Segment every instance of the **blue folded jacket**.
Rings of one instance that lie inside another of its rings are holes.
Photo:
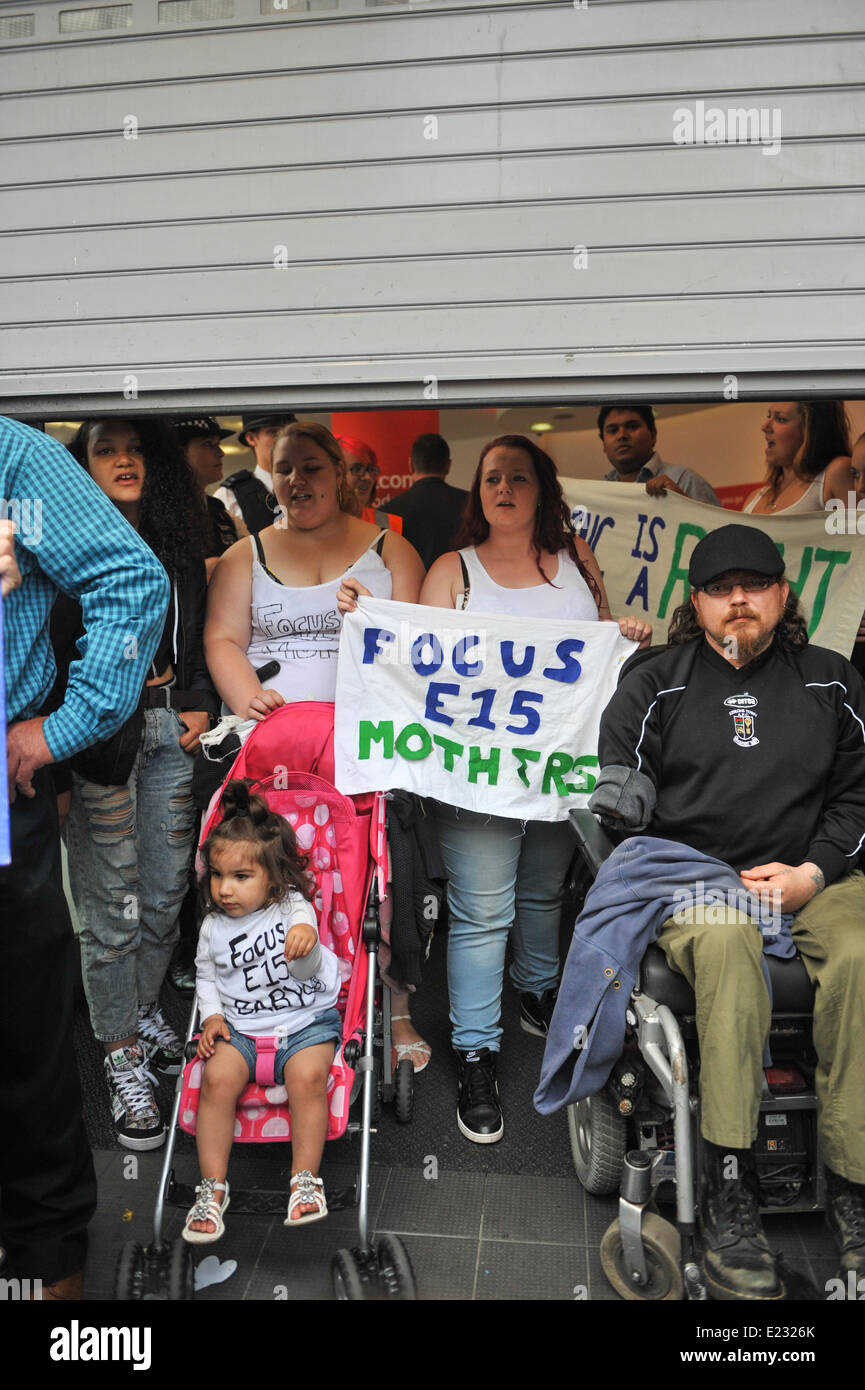
[[[779,917],[757,895],[748,893],[733,867],[678,842],[641,835],[626,839],[602,865],[577,919],[548,1035],[534,1106],[543,1115],[600,1091],[621,1054],[627,1005],[640,962],[649,944],[656,939],[664,921],[688,905],[722,903],[738,907],[761,925],[766,953],[787,957],[795,955],[789,914]]]

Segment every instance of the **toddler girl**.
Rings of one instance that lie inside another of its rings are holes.
[[[335,1006],[341,984],[335,953],[320,944],[310,894],[310,883],[290,825],[257,795],[250,795],[248,781],[229,781],[222,796],[223,818],[204,842],[202,888],[208,913],[202,924],[196,960],[196,990],[202,1025],[197,1054],[205,1062],[198,1113],[196,1139],[202,1178],[182,1235],[190,1243],[213,1242],[223,1234],[229,1191],[226,1174],[234,1130],[236,1099],[255,1076],[256,1037],[277,1035],[279,1041],[273,1077],[285,1085],[292,1118],[292,1178],[286,1226],[295,1227],[327,1216],[322,1180],[317,1175],[328,1128],[327,1080],[342,1022]]]

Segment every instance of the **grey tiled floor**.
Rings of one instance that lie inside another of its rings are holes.
[[[615,1215],[616,1198],[591,1198],[574,1179],[446,1170],[432,1180],[416,1169],[374,1165],[370,1193],[370,1223],[374,1235],[387,1231],[400,1235],[413,1261],[420,1298],[427,1300],[618,1300],[602,1274],[598,1250],[601,1235]],[[195,1251],[196,1264],[209,1256],[237,1265],[229,1277],[196,1293],[197,1301],[331,1299],[330,1260],[338,1248],[357,1244],[357,1211],[349,1208],[301,1231],[286,1232],[280,1216],[226,1215],[226,1234],[218,1244]],[[125,1240],[151,1240],[153,1205],[162,1159],[159,1153],[136,1155],[103,1151],[95,1154],[100,1195],[98,1215],[92,1226],[85,1292],[87,1299],[112,1299],[116,1255]],[[836,1270],[834,1246],[820,1216],[768,1217],[766,1227],[770,1243],[792,1268],[822,1287]],[[262,1162],[263,1155],[245,1153],[233,1159],[233,1180],[237,1186],[285,1186],[283,1160]],[[342,1164],[325,1164],[322,1172],[331,1191],[352,1182],[354,1171]],[[194,1154],[178,1152],[176,1170],[180,1181],[195,1181]],[[167,1239],[179,1238],[183,1212],[169,1208],[164,1233]]]

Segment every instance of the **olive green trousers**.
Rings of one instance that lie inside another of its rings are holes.
[[[758,925],[736,908],[724,909],[726,921],[700,922],[699,917],[716,913],[701,909],[680,913],[663,924],[658,940],[671,967],[685,976],[694,989],[701,1058],[700,1087],[703,1137],[713,1144],[733,1149],[747,1148],[755,1141],[763,1082],[762,1057],[770,1019],[770,1002],[762,971],[762,937]],[[818,1059],[816,1082],[819,1127],[824,1161],[832,1170],[853,1182],[865,1184],[865,875],[857,871],[822,890],[796,914],[790,930],[816,992],[812,1034]]]

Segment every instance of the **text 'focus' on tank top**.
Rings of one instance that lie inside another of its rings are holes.
[[[470,592],[467,608],[471,612],[548,619],[574,619],[584,621],[598,621],[598,612],[596,602],[582,574],[565,549],[557,554],[558,568],[550,584],[541,582],[528,588],[512,588],[502,586],[493,581],[480,560],[474,546],[460,551],[469,574]]]
[[[276,659],[280,664],[279,676],[265,681],[265,687],[277,690],[287,702],[312,701],[334,702],[338,650],[342,619],[337,607],[337,593],[343,578],[349,576],[358,579],[376,598],[390,598],[392,594],[392,576],[374,547],[380,537],[339,577],[318,585],[296,588],[283,585],[264,568],[257,556],[254,537],[250,537],[252,556],[251,636],[246,655],[256,670]]]

